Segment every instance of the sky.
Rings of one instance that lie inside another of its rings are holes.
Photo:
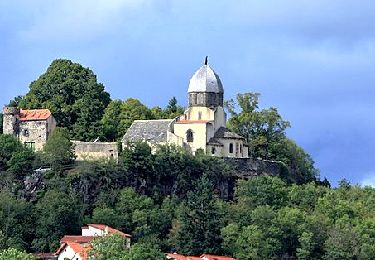
[[[53,60],[59,58],[69,59],[93,70],[113,99],[136,98],[148,106],[165,106],[170,98],[175,96],[181,105],[186,106],[189,79],[203,63],[205,55],[209,55],[209,62],[223,82],[226,99],[234,98],[238,93],[260,92],[260,108],[276,107],[283,118],[292,123],[286,134],[293,139],[311,155],[320,171],[321,178],[325,177],[334,185],[344,178],[355,184],[375,186],[375,115],[375,6],[372,0],[283,0],[232,0],[185,1],[175,0],[72,0],[57,1],[0,0],[0,104],[4,105],[16,96],[26,94],[30,83],[44,73]]]

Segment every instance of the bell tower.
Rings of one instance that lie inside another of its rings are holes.
[[[223,107],[223,99],[224,91],[222,83],[219,77],[208,64],[208,56],[206,56],[204,64],[198,69],[190,80],[188,91],[188,101],[189,107],[207,107],[211,108],[218,107]]]

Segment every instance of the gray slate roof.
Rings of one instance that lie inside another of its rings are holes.
[[[216,132],[214,135],[214,138],[225,138],[240,139],[244,139],[243,137],[233,132],[227,128],[223,127],[220,127]]]
[[[121,142],[129,142],[146,141],[151,143],[155,143],[167,142],[167,135],[168,125],[174,120],[170,119],[163,119],[159,120],[135,120],[129,128],[123,138]]]
[[[223,85],[219,77],[209,65],[204,65],[197,70],[190,80],[188,89],[188,93],[197,92],[205,92],[224,93]]]

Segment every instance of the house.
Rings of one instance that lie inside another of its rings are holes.
[[[9,134],[15,136],[18,140],[26,146],[34,150],[42,150],[44,145],[55,128],[56,126],[56,122],[49,109],[34,109],[30,110],[20,109],[13,107],[3,107],[3,134]]]
[[[166,254],[167,259],[174,260],[237,260],[234,258],[225,256],[221,256],[206,254],[201,255],[200,257],[190,256],[186,256],[175,253],[170,253]]]
[[[65,235],[60,241],[60,245],[59,249],[54,253],[55,257],[59,260],[69,259],[80,260],[85,260],[89,259],[89,252],[92,248],[91,243],[95,238],[105,236],[111,234],[118,234],[122,236],[126,239],[126,243],[125,247],[130,249],[130,243],[131,235],[122,232],[118,230],[103,224],[87,224],[87,226],[82,227],[81,231],[81,235]]]
[[[210,66],[206,57],[205,63],[196,71],[190,80],[188,90],[188,107],[183,114],[173,119],[151,120],[135,120],[123,137],[122,142],[124,147],[130,142],[136,142],[140,141],[147,142],[154,151],[158,144],[173,144],[184,148],[194,154],[200,150],[211,156],[236,158],[248,158],[248,145],[244,138],[226,128],[226,115],[223,102],[224,94],[224,90],[223,85],[219,77]]]

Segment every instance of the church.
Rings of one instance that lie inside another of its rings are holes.
[[[210,66],[206,57],[205,62],[194,74],[190,80],[188,90],[188,106],[183,115],[181,115],[173,119],[147,120],[135,120],[127,131],[122,140],[123,146],[125,146],[130,142],[147,142],[153,150],[160,144],[171,144],[180,146],[194,154],[199,150],[204,152],[208,155],[220,157],[243,158],[248,158],[248,145],[244,138],[226,128],[226,114],[224,110],[224,90],[223,85],[219,77]]]

